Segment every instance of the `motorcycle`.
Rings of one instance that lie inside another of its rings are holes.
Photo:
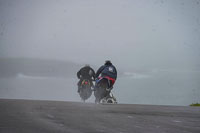
[[[100,78],[96,80],[95,85],[95,89],[94,93],[95,99],[95,103],[103,103],[103,104],[107,103],[116,104],[117,102],[116,98],[114,97],[112,93],[110,93],[110,92],[112,88],[110,87],[110,83],[111,84],[109,79],[105,77],[100,77]]]
[[[79,94],[81,98],[83,101],[84,103],[85,101],[86,100],[92,95],[91,84],[89,80],[88,79],[84,79],[81,83],[81,88]]]
[[[113,94],[110,92],[110,94],[106,97],[103,98],[100,102],[100,103],[104,104],[108,104],[106,103],[110,104],[108,103],[113,104],[117,104],[117,101]]]

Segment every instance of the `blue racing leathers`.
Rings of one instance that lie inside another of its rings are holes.
[[[116,80],[117,78],[117,71],[114,65],[110,64],[111,65],[104,65],[99,68],[96,73],[95,77],[98,78],[101,73],[102,78],[103,76],[107,76]]]

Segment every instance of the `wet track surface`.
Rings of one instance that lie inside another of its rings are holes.
[[[130,133],[196,133],[200,133],[200,107],[166,106],[142,105],[123,104],[109,105],[105,105],[89,103],[70,102],[52,101],[23,100],[14,100],[0,99],[0,133],[63,133]]]

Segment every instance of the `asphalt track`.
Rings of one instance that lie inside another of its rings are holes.
[[[200,107],[168,106],[140,105],[125,104],[109,105],[105,105],[89,103],[50,101],[24,100],[16,100],[0,99],[0,133],[200,133]]]

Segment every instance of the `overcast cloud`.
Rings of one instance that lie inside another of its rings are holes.
[[[200,0],[83,0],[0,0],[0,57],[28,57],[67,60],[73,61],[79,63],[90,63],[99,66],[107,59],[112,60],[114,64],[121,68],[153,68],[172,67],[181,68],[186,66],[187,69],[195,68],[199,66],[200,34]]]

